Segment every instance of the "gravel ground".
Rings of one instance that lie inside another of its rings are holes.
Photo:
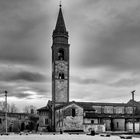
[[[70,135],[66,134],[60,135],[56,134],[58,135],[49,135],[41,134],[43,135],[36,134],[22,135],[18,135],[12,134],[14,135],[4,136],[0,136],[0,140],[121,140],[119,136],[118,136],[102,137],[98,135],[94,136],[80,135]],[[133,137],[132,140],[139,140],[139,138]]]

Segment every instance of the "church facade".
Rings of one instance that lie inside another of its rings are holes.
[[[85,102],[81,102],[69,101],[69,58],[69,50],[70,46],[68,42],[68,32],[66,29],[61,6],[60,4],[59,12],[55,28],[53,32],[52,39],[53,40],[52,47],[52,100],[48,102],[46,106],[38,109],[39,119],[39,127],[40,131],[58,131],[62,130],[67,132],[68,131],[81,131],[88,132],[94,129],[96,132],[115,131],[132,131],[132,114],[135,113],[135,125],[136,131],[140,132],[140,116],[137,112],[139,112],[140,108],[139,109],[140,104],[136,103],[134,107],[136,112],[133,112],[132,103],[128,102],[129,103],[107,103]]]

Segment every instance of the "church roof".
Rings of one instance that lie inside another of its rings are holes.
[[[132,106],[134,103],[134,106],[136,106],[140,108],[140,102],[138,102],[134,100],[134,102],[131,98],[131,100],[129,100],[127,104]]]
[[[96,102],[76,102],[79,104],[87,107],[94,106],[131,106],[126,103],[110,103]]]
[[[47,106],[37,109],[37,111],[50,111],[50,108]]]
[[[124,103],[107,103],[93,102],[77,102],[73,101],[62,105],[57,106],[56,109],[56,110],[62,108],[71,104],[74,103],[81,107],[86,111],[94,111],[94,109],[95,111],[94,106],[112,106],[116,107],[114,106],[119,107],[123,107],[132,106],[130,104]]]
[[[66,28],[63,16],[61,5],[60,6],[59,12],[56,24],[55,29],[53,33],[53,35],[59,35],[63,34],[68,36],[68,31],[67,33]]]
[[[83,108],[84,110],[89,111],[95,111],[95,109],[91,106],[87,104],[85,104],[81,102],[81,103],[73,101],[62,105],[57,106],[56,109],[56,110],[67,106],[73,104],[73,103]]]
[[[86,111],[95,111],[94,106],[111,106],[116,107],[114,106],[119,107],[127,107],[128,106],[129,107],[133,105],[129,102],[127,103],[109,103],[95,102],[79,102],[71,101],[71,102],[63,104],[56,106],[55,110],[56,109],[57,110],[67,106],[74,103],[75,104],[81,107]],[[50,106],[49,108],[51,101],[49,101],[47,106],[43,107],[37,110],[40,111],[50,111]],[[140,103],[139,103],[137,103],[137,105],[135,103],[134,107],[135,106],[139,106],[138,105],[139,104],[139,105],[140,107]]]

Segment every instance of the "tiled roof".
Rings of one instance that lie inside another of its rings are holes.
[[[73,101],[62,105],[57,106],[56,109],[56,110],[62,108],[71,104],[74,103],[79,106],[83,108],[85,110],[90,110],[95,111],[95,110],[90,104],[86,104],[83,102],[77,102]]]
[[[99,114],[95,113],[86,113],[84,117],[85,118],[127,118],[132,119],[132,114],[107,114],[103,113]],[[140,118],[140,115],[136,115],[133,117],[137,118]]]
[[[133,104],[134,101],[134,106],[140,107],[140,102],[135,101],[131,100],[129,100],[127,104],[132,106]]]
[[[47,106],[37,109],[37,111],[44,111],[42,110],[46,111],[50,111],[50,108]]]
[[[126,103],[108,103],[94,102],[77,102],[77,103],[88,107],[93,106],[131,106]]]
[[[112,107],[119,106],[124,106],[122,107],[132,106],[132,103],[108,103],[94,102],[79,102],[71,101],[71,102],[60,105],[59,105],[54,109],[57,109],[55,110],[60,109],[73,103],[74,103],[81,107],[86,111],[95,111],[94,106],[114,106]],[[49,105],[50,107],[49,103],[48,105],[39,109],[38,110],[38,111],[42,110],[46,110],[47,111],[48,110],[49,112],[50,108]],[[138,103],[134,105],[140,105],[140,103],[136,102]]]

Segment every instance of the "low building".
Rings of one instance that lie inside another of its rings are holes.
[[[107,103],[87,102],[73,102],[75,101],[64,104],[56,106],[55,109],[55,127],[56,131],[61,131],[59,130],[68,131],[82,131],[87,132],[94,129],[94,130],[98,132],[111,131],[132,131],[132,124],[133,108],[131,102],[133,101],[131,101],[127,103]],[[39,116],[39,120],[43,120],[43,121],[39,123],[40,128],[43,127],[47,127],[51,128],[52,126],[52,120],[51,116],[52,116],[51,106],[51,102],[49,100],[49,104],[46,107],[38,109]],[[140,105],[137,101],[134,105],[134,108],[135,112],[134,112],[136,132],[140,132],[140,119],[139,110],[138,110]],[[46,119],[50,121],[45,121]]]
[[[23,113],[7,113],[7,127],[8,131],[12,132],[16,131],[20,131],[21,125],[23,122],[24,124],[28,123],[29,119],[29,114]],[[6,121],[5,112],[1,111],[0,114],[0,132],[6,131],[5,130],[6,126],[6,122],[5,119]]]
[[[70,45],[68,41],[69,36],[65,24],[62,11],[62,5],[60,4],[58,16],[55,28],[52,35],[52,47],[51,45],[52,53],[52,101],[49,101],[45,107],[38,109],[39,119],[39,129],[42,131],[48,131],[52,130],[61,131],[59,130],[68,131],[83,131],[87,132],[93,129],[100,132],[109,131],[132,131],[132,117],[134,113],[135,121],[138,133],[140,132],[139,128],[140,118],[140,114],[138,113],[140,109],[140,104],[136,101],[134,105],[136,110],[133,112],[132,101],[125,103],[107,103],[85,102],[69,102],[69,92],[70,86],[69,88],[70,80],[69,82],[70,76],[70,62],[69,64],[70,57],[69,53]]]
[[[39,117],[35,114],[19,113],[9,113],[8,111],[7,116],[7,128],[8,132],[16,132],[23,131],[29,129],[31,129],[34,127],[36,128],[37,126],[37,123]],[[1,111],[0,112],[0,132],[4,132],[6,128],[6,121],[5,112]],[[32,126],[32,128],[28,128],[31,126],[32,124]],[[36,126],[33,126],[34,125],[36,125]]]
[[[39,124],[39,129],[38,127],[39,131],[51,131],[52,121],[51,117],[52,119],[51,115],[52,117],[51,113],[52,113],[49,103],[48,105],[39,109],[38,108],[39,122],[38,120]]]

